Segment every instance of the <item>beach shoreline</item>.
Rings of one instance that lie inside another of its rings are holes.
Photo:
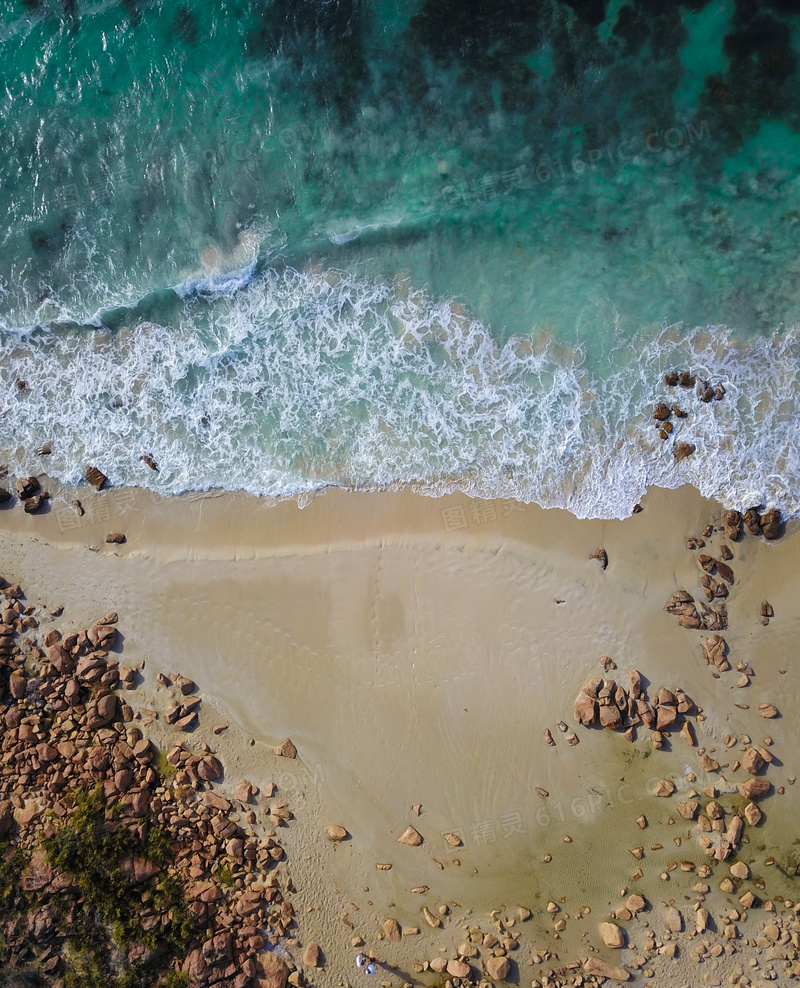
[[[25,586],[29,600],[65,607],[63,620],[80,623],[105,610],[118,609],[127,663],[145,663],[145,677],[179,670],[201,684],[205,704],[256,746],[239,747],[260,784],[271,779],[310,809],[294,846],[286,844],[296,885],[306,879],[328,962],[315,979],[320,985],[344,983],[354,931],[399,964],[412,945],[415,964],[434,956],[443,935],[421,921],[420,908],[446,906],[451,920],[522,908],[533,912],[523,968],[546,947],[572,960],[595,948],[614,960],[597,936],[597,923],[617,907],[620,888],[634,888],[655,908],[677,894],[661,877],[675,833],[651,790],[662,776],[681,780],[688,763],[697,771],[697,754],[679,737],[657,752],[642,731],[633,745],[616,733],[588,731],[573,722],[572,707],[585,679],[604,674],[597,660],[609,655],[621,673],[637,667],[655,691],[681,686],[704,712],[697,742],[715,752],[725,731],[753,731],[753,713],[733,706],[730,682],[716,681],[701,656],[702,632],[683,629],[663,608],[677,587],[698,594],[698,551],[687,550],[685,539],[722,520],[723,510],[690,489],[648,492],[641,513],[623,521],[580,521],[566,512],[508,501],[482,502],[456,495],[437,500],[413,494],[328,491],[305,506],[233,494],[160,500],[138,491],[112,488],[82,499],[87,511],[79,526],[61,532],[55,511],[28,517],[17,507],[0,513],[4,576]],[[794,636],[796,528],[772,544],[749,535],[733,546],[737,579],[728,600],[730,653],[751,663],[758,673],[742,695],[781,706],[782,719],[765,723],[786,763],[769,770],[786,792],[771,799],[762,855],[787,858],[796,803],[790,784],[796,678],[790,662]],[[643,839],[633,820],[643,811],[651,822],[645,837],[667,849],[653,854],[640,879],[629,850]],[[396,945],[378,941],[386,915],[423,932]],[[297,747],[299,759],[277,778],[271,748],[288,735]],[[559,931],[545,908],[558,890],[572,919]],[[410,823],[425,836],[421,848],[398,846],[397,838]],[[324,836],[332,824],[344,825],[352,839],[333,848]],[[773,868],[775,895],[789,896],[794,880]],[[777,617],[762,627],[758,607],[768,597]],[[573,747],[555,725],[561,719],[579,736]],[[124,544],[105,544],[106,533],[120,530]],[[316,875],[303,872],[304,854],[312,854]],[[463,842],[455,849],[442,836],[455,831]],[[604,548],[609,568],[591,555]],[[545,728],[556,738],[555,748],[544,742]],[[264,753],[261,775],[252,751]]]

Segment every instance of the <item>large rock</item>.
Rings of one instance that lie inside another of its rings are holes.
[[[665,916],[667,927],[671,933],[680,933],[683,928],[683,919],[681,913],[676,907],[672,906],[667,908]]]
[[[608,922],[602,922],[600,925],[600,932],[605,945],[612,948],[622,948],[625,944],[626,939],[624,930],[614,923]]]
[[[342,841],[346,839],[348,835],[347,829],[339,825],[334,825],[329,827],[327,833],[329,840],[336,842]]]
[[[757,535],[761,534],[760,514],[756,508],[749,508],[744,514],[743,519],[746,526],[753,535]]]
[[[287,738],[279,745],[274,748],[275,755],[286,757],[293,759],[297,756],[297,750],[291,740]]]
[[[197,764],[196,770],[200,780],[212,782],[221,778],[223,773],[222,767],[219,761],[211,755],[207,755],[200,760]]]
[[[61,644],[55,644],[50,647],[47,652],[48,658],[57,671],[63,675],[70,675],[75,671],[76,665],[76,661],[67,650]]]
[[[760,778],[751,778],[740,784],[738,788],[740,795],[744,798],[750,800],[759,798],[767,795],[771,787],[770,783],[766,779]]]
[[[583,967],[586,974],[598,977],[606,978],[620,982],[628,982],[632,976],[623,968],[594,956],[588,958],[584,963]]]
[[[622,722],[622,716],[617,706],[613,704],[601,705],[599,709],[599,718],[601,726],[616,729],[620,727]]]
[[[266,952],[260,954],[256,964],[260,974],[255,983],[257,988],[286,988],[289,975],[289,969],[285,962],[274,953]]]
[[[309,943],[306,947],[303,954],[303,963],[305,966],[317,968],[321,966],[321,950],[318,944],[314,943]]]
[[[0,838],[5,837],[10,831],[14,821],[13,812],[14,807],[10,800],[0,801]]]
[[[751,747],[746,750],[741,759],[742,768],[750,775],[754,775],[760,771],[764,764],[764,759],[756,749]]]
[[[595,700],[582,693],[576,700],[574,710],[574,719],[584,726],[589,726],[593,724],[597,718],[597,708]]]
[[[100,491],[106,483],[108,478],[97,468],[93,466],[89,466],[86,471],[85,476],[86,481]]]
[[[753,826],[757,825],[762,818],[762,813],[756,804],[750,801],[744,809],[744,815],[748,825]]]
[[[452,959],[447,962],[446,969],[451,976],[463,979],[469,978],[470,974],[470,968],[468,964],[463,961],[456,959]]]
[[[661,731],[672,726],[675,722],[677,718],[677,710],[675,705],[671,704],[660,704],[656,710],[656,730]]]
[[[37,513],[44,505],[44,498],[40,495],[35,495],[24,500],[24,511],[29,514]]]
[[[498,957],[492,956],[487,959],[486,964],[487,975],[491,980],[498,981],[502,981],[507,977],[510,970],[510,963],[506,957]]]
[[[599,678],[591,678],[584,683],[582,687],[582,692],[593,699],[597,699],[600,691],[603,686],[603,680]]]
[[[387,918],[383,924],[384,931],[388,940],[394,942],[400,942],[402,938],[401,928],[399,922],[393,918]]]
[[[676,462],[679,462],[691,455],[696,451],[696,446],[690,443],[681,441],[682,442],[676,442],[673,448],[673,454]]]
[[[667,797],[672,795],[675,791],[676,787],[670,780],[665,780],[661,779],[657,784],[653,791],[653,795],[660,797]]]
[[[11,675],[9,679],[9,689],[13,698],[18,699],[24,698],[27,686],[27,680],[23,674],[15,670]]]
[[[777,539],[780,533],[781,521],[781,515],[779,509],[771,509],[759,517],[763,535],[766,539],[771,540]]]
[[[36,477],[32,477],[21,478],[15,482],[14,487],[20,499],[24,501],[36,495],[40,488],[40,483]]]
[[[397,838],[397,842],[403,843],[412,846],[420,846],[423,842],[423,838],[413,826],[408,826],[404,832]]]
[[[97,703],[87,710],[87,726],[92,730],[105,726],[113,720],[117,711],[117,697],[112,693],[108,693],[100,698]]]
[[[739,511],[731,510],[726,513],[724,521],[725,525],[725,537],[731,541],[738,541],[741,535],[742,525],[742,517]]]

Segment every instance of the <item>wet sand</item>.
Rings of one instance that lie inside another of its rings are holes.
[[[682,686],[706,714],[696,726],[699,743],[730,763],[721,738],[727,732],[775,739],[768,778],[786,792],[764,801],[765,821],[742,857],[768,878],[770,894],[795,897],[794,879],[780,873],[792,853],[799,790],[787,781],[797,773],[795,641],[800,630],[798,544],[794,526],[775,544],[746,535],[733,549],[736,580],[730,592],[728,641],[735,669],[715,680],[700,651],[704,632],[682,629],[663,606],[679,586],[698,596],[699,566],[684,540],[722,517],[722,509],[689,489],[648,492],[641,513],[623,521],[579,521],[566,512],[455,495],[436,500],[411,493],[323,493],[306,506],[225,493],[163,500],[142,491],[108,490],[82,499],[88,515],[79,520],[51,485],[54,498],[46,514],[26,517],[19,507],[0,511],[3,575],[49,606],[64,604],[63,623],[80,624],[111,608],[120,611],[126,663],[146,662],[145,677],[178,670],[200,683],[206,706],[202,724],[225,719],[257,744],[241,749],[258,783],[274,778],[299,817],[286,845],[302,906],[319,906],[304,919],[329,958],[316,983],[337,985],[354,976],[350,939],[357,934],[414,978],[410,965],[464,939],[461,921],[489,923],[490,910],[533,910],[511,979],[527,985],[534,947],[557,949],[563,962],[585,956],[588,943],[619,964],[635,955],[603,948],[596,925],[622,904],[620,889],[636,890],[655,908],[690,892],[697,876],[665,869],[675,860],[708,861],[684,820],[668,825],[676,803],[651,796],[654,780],[697,772],[696,790],[720,778],[700,771],[697,753],[678,735],[657,752],[643,730],[633,745],[621,735],[575,727],[572,708],[584,679],[603,674],[597,660],[608,654],[622,673],[635,666],[655,690]],[[399,944],[376,941],[387,915],[423,931]],[[436,913],[442,903],[453,903],[443,931],[429,928],[420,913],[423,904]],[[736,690],[735,661],[749,661],[757,672],[748,688]],[[270,748],[289,735],[298,748],[298,761],[275,758]],[[546,902],[563,899],[560,916],[572,916],[556,939]],[[717,888],[728,867],[720,865],[706,905],[711,913],[726,901]],[[410,823],[425,837],[421,847],[399,845],[396,839]],[[332,846],[324,833],[333,822],[347,827],[352,839]],[[783,717],[768,722],[757,715],[758,702],[777,703]],[[764,628],[757,611],[768,598],[777,616]],[[562,718],[581,741],[572,747],[555,723]],[[628,848],[663,844],[637,862]],[[589,555],[600,546],[608,552],[608,569]],[[104,543],[111,531],[125,532],[124,546]],[[458,832],[464,846],[452,848],[443,833]],[[733,782],[746,777],[723,767],[721,775]],[[649,819],[645,832],[633,822],[641,812]],[[545,744],[543,729],[550,728],[557,746]]]

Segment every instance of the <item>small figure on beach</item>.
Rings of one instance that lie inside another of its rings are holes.
[[[356,963],[359,968],[366,966],[366,974],[375,974],[375,965],[363,952],[359,952],[356,958]]]

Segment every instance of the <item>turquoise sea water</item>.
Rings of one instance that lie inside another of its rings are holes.
[[[20,0],[0,4],[0,119],[5,140],[0,169],[0,449],[12,472],[41,467],[70,482],[95,462],[117,483],[147,484],[167,493],[222,486],[276,495],[305,493],[329,484],[359,487],[411,485],[432,492],[458,489],[567,507],[579,515],[626,516],[647,486],[689,483],[735,507],[768,502],[800,515],[800,434],[797,429],[800,287],[800,16],[797,5],[692,0],[668,8],[654,0],[367,3],[359,0],[279,0],[169,3]],[[724,399],[703,404],[696,391],[666,388],[662,375],[675,367],[726,388]],[[665,441],[653,426],[652,409],[662,398],[688,411]],[[676,464],[673,442],[691,441],[696,454]],[[48,440],[54,450],[44,465],[32,451]],[[159,461],[157,476],[138,460],[143,452]]]

